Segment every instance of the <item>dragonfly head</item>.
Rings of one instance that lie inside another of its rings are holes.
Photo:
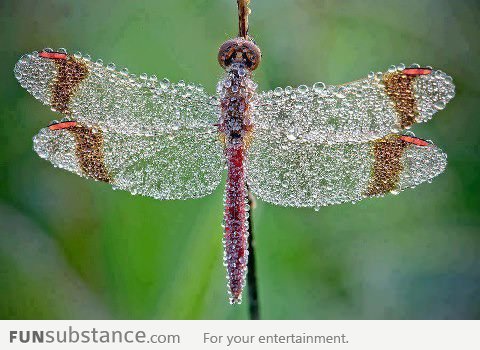
[[[260,63],[261,59],[261,52],[258,46],[252,41],[240,37],[238,38],[231,39],[222,44],[219,50],[218,57],[218,61],[221,66],[225,69],[233,63],[242,63],[251,71],[255,70]]]

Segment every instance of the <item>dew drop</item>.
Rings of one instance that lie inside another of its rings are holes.
[[[346,92],[344,87],[338,87],[335,91],[335,96],[339,98],[345,98],[346,96]]]
[[[170,86],[170,82],[167,78],[163,78],[161,82],[160,81],[160,86],[164,89],[168,88]]]
[[[287,139],[291,141],[296,140],[296,136],[294,134],[290,133],[286,135]]]
[[[318,93],[322,91],[326,88],[326,85],[322,82],[318,82],[313,85],[313,90]]]
[[[446,105],[445,106],[445,102],[441,101],[438,101],[434,103],[434,107],[438,110],[442,110],[444,109]]]
[[[308,87],[305,85],[302,85],[298,86],[297,90],[300,94],[304,94],[308,92]]]

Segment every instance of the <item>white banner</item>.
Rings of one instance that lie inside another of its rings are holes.
[[[480,349],[480,321],[0,321],[0,349],[143,349],[268,349],[312,349],[316,348],[343,349],[395,350],[418,349],[449,349],[476,350]]]

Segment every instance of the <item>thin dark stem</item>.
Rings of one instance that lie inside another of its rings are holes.
[[[249,302],[249,309],[250,319],[255,320],[260,319],[259,309],[258,292],[258,288],[256,275],[255,254],[253,234],[253,222],[252,215],[255,204],[254,199],[247,185],[248,193],[249,214],[248,221],[249,226],[248,231],[249,231],[248,240],[248,268],[247,279]]]
[[[250,14],[250,10],[248,7],[250,0],[237,0],[238,9],[239,25],[239,32],[238,36],[247,39],[248,37],[248,15]]]

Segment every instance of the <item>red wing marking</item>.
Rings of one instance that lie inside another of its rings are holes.
[[[43,51],[39,53],[39,57],[50,59],[65,60],[67,59],[67,55],[65,53],[53,52]]]
[[[423,75],[427,75],[431,73],[432,71],[431,69],[427,68],[407,68],[402,71],[403,74],[412,76]]]
[[[405,135],[401,135],[403,136],[400,136],[400,140],[419,146],[426,146],[430,145],[430,143],[422,139]]]
[[[51,130],[56,130],[65,129],[69,128],[74,127],[78,124],[77,123],[76,121],[65,121],[67,122],[62,122],[50,125],[47,127]]]
[[[397,189],[398,184],[403,167],[401,159],[403,154],[404,149],[408,146],[408,141],[406,142],[399,137],[395,135],[378,140],[374,142],[373,150],[375,159],[372,170],[372,178],[365,195],[369,196],[380,195],[393,190]]]

